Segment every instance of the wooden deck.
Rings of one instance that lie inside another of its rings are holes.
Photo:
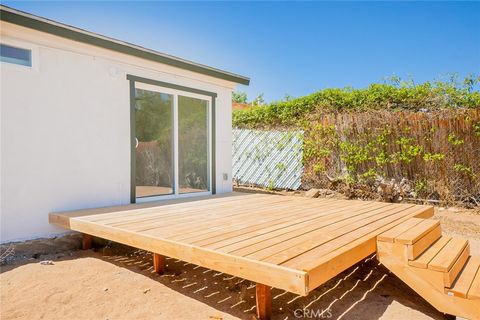
[[[271,195],[234,193],[226,196],[211,196],[197,199],[175,200],[158,203],[86,210],[50,214],[50,222],[72,230],[111,240],[166,256],[171,257],[301,295],[305,295],[329,279],[376,251],[376,236],[412,217],[428,218],[433,215],[432,207],[406,204],[395,204],[349,200],[317,199]]]

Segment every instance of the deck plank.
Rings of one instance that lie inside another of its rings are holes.
[[[213,225],[209,228],[194,230],[189,230],[188,236],[184,233],[179,233],[178,235],[170,237],[173,239],[186,241],[192,243],[194,239],[190,240],[189,238],[202,239],[204,236],[208,238],[208,233],[212,232],[214,235],[226,233],[230,230],[233,231],[258,225],[264,222],[263,218],[267,215],[272,215],[271,211],[281,213],[281,215],[275,215],[272,219],[272,221],[283,219],[289,217],[292,221],[297,218],[310,213],[301,211],[311,210],[311,214],[318,209],[319,214],[325,210],[318,208],[319,204],[314,202],[296,206],[295,203],[291,203],[287,206],[282,204],[274,208],[270,205],[264,207],[258,206],[254,209],[250,211],[251,218],[226,220],[225,223],[218,223],[216,220]],[[332,204],[332,201],[323,201],[322,207],[325,208],[334,205],[338,206],[338,204]]]
[[[280,231],[271,233],[261,238],[253,238],[229,247],[222,248],[219,250],[243,256],[250,256],[257,259],[268,256],[296,245],[315,236],[328,237],[328,233],[343,226],[359,221],[370,215],[382,215],[381,205],[370,207],[355,211],[355,209],[350,208],[345,211],[341,211],[333,217],[324,219],[320,219],[313,223],[306,225],[300,225],[287,232]]]
[[[105,223],[119,218],[124,219],[130,219],[130,221],[137,221],[144,216],[147,216],[153,213],[158,213],[162,215],[167,215],[174,212],[190,214],[197,212],[195,209],[200,210],[204,208],[210,208],[214,204],[218,206],[225,204],[233,205],[237,204],[240,205],[246,201],[256,201],[265,197],[265,195],[243,194],[228,198],[230,197],[198,200],[200,201],[192,201],[180,204],[170,203],[166,205],[149,207],[143,208],[143,204],[134,204],[140,208],[136,209],[123,211],[116,215],[113,213],[108,213],[100,215],[96,217],[94,216],[86,217],[86,220],[94,222]]]
[[[193,225],[193,230],[198,230],[201,224],[209,226],[221,225],[220,221],[233,221],[237,219],[247,218],[251,217],[253,212],[255,212],[262,203],[258,203],[258,205],[250,204],[248,205],[236,205],[225,209],[219,208],[219,211],[209,208],[201,209],[205,211],[178,216],[175,212],[171,213],[171,217],[167,219],[158,219],[139,224],[133,223],[122,226],[126,229],[137,232],[142,232],[159,230],[161,235],[162,229],[168,228],[169,231],[173,231],[177,227],[181,232]],[[273,208],[282,206],[282,201],[278,201],[268,205]]]
[[[162,227],[155,226],[141,231],[147,231],[152,234],[156,234],[168,237],[175,237],[176,234],[179,237],[192,236],[211,230],[225,229],[230,227],[234,227],[237,224],[246,224],[250,223],[254,224],[259,222],[263,219],[280,219],[289,215],[289,211],[284,209],[287,199],[281,202],[263,203],[255,203],[248,207],[247,206],[243,206],[231,211],[218,212],[218,215],[204,217],[204,215],[198,216],[196,218],[202,221],[189,223],[176,227]]]
[[[52,212],[49,215],[49,222],[58,226],[69,229],[69,222],[70,218],[81,218],[88,221],[94,221],[99,222],[107,220],[110,218],[125,217],[130,217],[138,219],[144,214],[158,211],[160,207],[162,211],[173,207],[179,209],[179,207],[199,206],[203,204],[211,205],[212,201],[218,203],[222,201],[236,201],[241,199],[253,201],[258,197],[266,196],[262,194],[254,194],[233,192],[222,194],[179,199],[167,200],[112,206],[75,210]]]
[[[114,226],[133,225],[139,225],[141,230],[141,225],[147,226],[153,222],[158,221],[158,218],[162,217],[162,220],[173,220],[181,218],[189,218],[197,216],[200,212],[203,216],[218,215],[225,210],[232,210],[244,207],[251,207],[255,203],[262,203],[262,201],[267,201],[259,197],[253,198],[249,197],[244,199],[252,201],[246,204],[237,199],[234,201],[216,201],[213,203],[207,203],[182,207],[168,206],[170,207],[156,209],[152,208],[135,212],[133,215],[114,217],[110,217],[108,221],[107,220],[97,221]],[[270,203],[284,202],[287,199],[277,198]],[[211,208],[215,208],[214,212]]]
[[[344,208],[348,208],[348,206],[339,206],[333,203],[322,206],[320,209],[317,205],[309,205],[299,206],[288,210],[282,209],[284,216],[280,219],[286,218],[290,225],[295,224],[295,222],[300,220],[304,217],[310,217],[310,219],[317,217],[327,216],[328,215],[335,211],[344,210]],[[231,235],[230,233],[220,236],[215,233],[210,234],[208,233],[204,235],[200,233],[198,238],[188,240],[193,242],[198,240],[210,238],[215,238],[215,240],[219,242],[229,238]],[[260,210],[256,216],[257,217],[262,217],[264,210]],[[258,224],[254,221],[248,226],[255,226]]]
[[[295,222],[302,221],[312,220],[317,217],[327,215],[329,211],[327,206],[325,211],[320,212],[315,212],[315,206],[304,206],[304,208],[299,208],[286,212],[282,211],[282,214],[266,220],[260,212],[259,215],[259,219],[239,220],[233,221],[223,228],[219,230],[214,228],[210,228],[189,234],[181,234],[169,238],[173,240],[184,241],[198,245],[205,245],[200,241],[211,241],[220,242],[238,235],[250,234],[257,231],[264,231],[270,228],[278,228],[278,226],[292,225],[292,218],[294,218]],[[331,206],[335,206],[333,203]]]
[[[216,238],[210,238],[200,242],[195,242],[195,244],[204,245],[212,249],[220,249],[225,252],[230,252],[253,245],[257,243],[284,235],[290,232],[297,232],[298,230],[315,227],[312,225],[314,224],[323,222],[330,223],[341,220],[343,216],[344,218],[343,211],[348,210],[350,216],[350,207],[344,207],[340,208],[331,208],[319,214],[302,219],[296,219],[294,223],[290,221],[279,225],[256,230],[251,232],[232,237],[226,236],[220,239]],[[356,212],[359,215],[369,208],[368,207]]]
[[[248,203],[239,202],[224,204],[210,203],[210,205],[191,209],[187,212],[182,212],[180,207],[179,209],[167,212],[169,216],[166,220],[171,221],[176,221],[177,219],[196,220],[200,219],[206,221],[205,219],[226,216],[233,216],[242,211],[247,212],[264,207],[271,208],[274,206],[278,207],[280,204],[280,208],[285,206],[289,201],[288,197],[280,196],[274,196],[270,199],[266,198],[267,196],[263,195],[263,197],[252,199],[247,199]],[[153,221],[148,221],[143,225],[138,225],[138,228],[131,228],[135,231],[144,231],[158,227],[162,228],[162,221],[154,218]],[[128,224],[131,226],[137,226],[135,222],[134,224]]]
[[[330,241],[345,234],[351,233],[357,229],[383,219],[387,216],[395,214],[409,209],[412,205],[404,207],[397,207],[387,210],[378,210],[367,212],[359,216],[355,216],[325,228],[320,232],[312,233],[297,237],[276,245],[246,256],[267,261],[271,263],[280,264]]]
[[[49,212],[49,222],[68,229],[69,228],[68,224],[70,218],[86,217],[90,216],[91,220],[99,219],[100,217],[117,216],[124,214],[131,214],[136,210],[141,209],[156,208],[157,211],[159,207],[165,208],[166,206],[182,204],[184,206],[191,202],[200,203],[208,202],[211,203],[219,199],[224,199],[230,201],[237,197],[250,198],[265,196],[261,194],[256,194],[236,192],[232,192],[228,193],[179,199],[155,201],[122,205],[109,206],[76,210],[72,209],[65,211]]]

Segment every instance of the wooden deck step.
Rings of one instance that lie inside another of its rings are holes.
[[[467,298],[470,289],[479,270],[480,266],[480,258],[475,256],[470,256],[465,266],[460,273],[453,287],[445,291],[455,296],[463,298]],[[478,281],[480,280],[480,276],[477,280]]]
[[[466,251],[464,250],[467,246],[469,242],[465,239],[459,238],[452,238],[428,264],[428,268],[434,270],[444,272],[448,272],[453,266],[458,259]]]
[[[447,236],[443,236],[434,243],[424,252],[417,258],[413,260],[408,262],[409,265],[412,266],[419,268],[424,268],[424,269],[428,268],[428,266],[430,262],[445,246],[452,238]]]
[[[422,222],[425,219],[416,218],[412,218],[408,220],[381,234],[377,237],[377,241],[390,242],[394,242],[396,237]]]
[[[413,244],[407,244],[407,254],[408,260],[414,260],[424,252],[434,243],[442,236],[442,230],[439,224],[437,226]]]
[[[393,243],[404,244],[406,247],[407,256],[408,260],[414,260],[419,256],[441,237],[442,232],[439,220],[432,220],[416,218],[410,218],[408,220],[381,234],[377,237],[377,241]]]
[[[440,226],[440,222],[437,220],[424,219],[424,220],[402,233],[395,238],[395,242],[398,243],[409,244],[413,244],[419,240],[431,231],[436,228]]]
[[[470,253],[470,246],[468,242],[467,241],[467,245],[463,250],[463,251],[452,267],[449,271],[444,273],[444,283],[446,288],[450,288],[453,284],[457,278],[459,274],[464,267],[469,257]]]

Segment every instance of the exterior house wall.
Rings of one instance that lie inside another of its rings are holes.
[[[1,63],[1,218],[1,243],[52,235],[65,232],[48,223],[48,212],[124,204],[130,203],[130,103],[128,74],[218,93],[216,104],[216,193],[230,192],[232,188],[231,179],[231,94],[235,83],[77,42],[1,21],[1,43],[32,50],[33,68]],[[228,174],[228,180],[223,179],[223,173]]]

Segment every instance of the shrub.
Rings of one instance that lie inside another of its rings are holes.
[[[325,89],[306,96],[286,101],[274,102],[267,105],[255,106],[245,110],[234,110],[233,115],[233,124],[237,127],[262,127],[272,125],[294,126],[303,120],[314,120],[319,118],[322,114],[330,112],[357,112],[373,110],[393,110],[428,111],[461,108],[480,108],[480,92],[473,90],[480,81],[480,77],[470,76],[459,82],[454,76],[447,81],[426,82],[417,85],[412,81],[402,81],[398,78],[392,78],[387,82],[380,84],[372,84],[364,89],[358,89],[346,88],[342,89],[334,88]]]

